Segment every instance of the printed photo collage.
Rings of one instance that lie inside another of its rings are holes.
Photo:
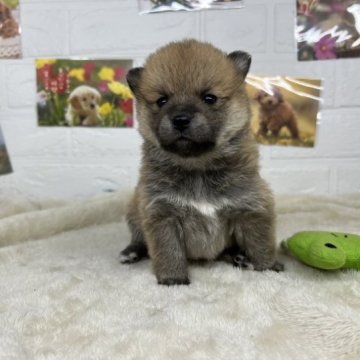
[[[40,58],[35,61],[37,88],[36,98],[37,122],[39,126],[131,128],[136,127],[133,97],[126,80],[126,73],[133,65],[132,59],[70,59]],[[322,86],[320,79],[290,77],[285,74],[271,77],[249,74],[246,81],[252,113],[251,127],[258,142],[265,145],[314,147],[316,138],[316,127],[320,109]],[[293,0],[296,7],[296,26],[295,35],[297,46],[297,57],[299,61],[316,61],[360,56],[360,0]],[[19,0],[0,0],[0,59],[12,59],[21,58],[21,29]],[[138,0],[139,14],[148,14],[169,11],[184,11],[240,9],[247,5],[245,0]],[[3,134],[0,127],[0,175],[11,172],[11,165]]]

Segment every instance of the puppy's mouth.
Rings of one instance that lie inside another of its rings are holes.
[[[182,134],[170,143],[162,143],[161,145],[164,150],[178,155],[182,157],[197,157],[202,155],[213,150],[215,146],[215,142],[209,141],[203,141],[199,142],[192,139]]]

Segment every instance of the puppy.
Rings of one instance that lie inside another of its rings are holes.
[[[78,125],[87,126],[97,126],[100,119],[100,116],[98,112],[98,106],[101,100],[101,95],[96,89],[86,85],[81,85],[74,89],[71,93],[68,99],[69,105],[65,116],[66,122],[69,126],[74,126]]]
[[[128,83],[136,98],[139,130],[143,138],[140,178],[128,210],[127,220],[132,234],[131,244],[121,252],[121,261],[125,264],[135,262],[148,255],[152,260],[153,268],[159,284],[171,285],[178,284],[189,284],[188,260],[214,260],[225,255],[243,254],[244,268],[250,265],[256,270],[281,269],[281,264],[275,263],[275,238],[273,197],[268,187],[259,175],[257,146],[250,131],[250,113],[248,100],[244,88],[244,80],[250,66],[251,58],[247,53],[237,51],[228,55],[209,44],[190,40],[170,44],[160,49],[148,58],[144,67],[131,69],[127,76]]]
[[[299,133],[295,114],[289,103],[285,102],[281,93],[277,88],[273,88],[267,92],[261,90],[258,94],[256,98],[260,105],[259,120],[259,126],[258,135],[266,136],[269,131],[275,136],[278,136],[281,128],[286,127],[290,131],[292,138],[297,139],[299,138]]]
[[[13,17],[11,10],[6,4],[1,1],[0,2],[0,36],[4,38],[4,39],[14,37],[19,34],[19,26],[17,22]]]

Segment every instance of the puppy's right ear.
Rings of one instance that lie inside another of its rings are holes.
[[[81,110],[82,108],[80,101],[78,96],[74,95],[76,96],[72,96],[69,100],[70,103],[73,108],[73,109],[77,110]]]
[[[138,96],[139,92],[139,88],[143,71],[143,68],[141,67],[138,67],[131,69],[127,74],[126,78],[129,86],[132,91],[135,95],[136,96]]]
[[[251,63],[251,55],[245,52],[241,51],[235,51],[229,54],[228,53],[228,58],[233,61],[237,69],[241,74],[243,77],[244,80],[249,70]]]
[[[11,11],[9,7],[4,4],[4,10],[5,8],[4,15],[4,19],[11,19],[12,17]]]

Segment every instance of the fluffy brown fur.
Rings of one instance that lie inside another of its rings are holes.
[[[274,87],[271,92],[260,91],[257,96],[257,99],[260,105],[259,120],[259,126],[258,135],[266,136],[269,131],[275,136],[278,136],[281,129],[285,126],[290,131],[292,138],[297,139],[299,138],[299,133],[295,114],[290,104],[285,102],[279,90]]]
[[[129,246],[122,251],[122,262],[127,263],[135,262],[148,255],[152,260],[154,271],[159,284],[189,284],[188,259],[200,259],[213,260],[221,258],[232,259],[233,263],[245,267],[252,267],[258,270],[281,269],[281,264],[275,263],[275,243],[274,226],[275,218],[271,191],[258,174],[258,149],[250,131],[250,115],[248,99],[244,89],[244,80],[250,65],[250,55],[239,51],[227,55],[209,44],[191,40],[170,44],[160,49],[148,58],[144,67],[132,69],[128,74],[128,82],[137,100],[139,130],[143,138],[142,159],[140,178],[128,214],[128,222],[132,235],[132,240]]]
[[[17,22],[13,17],[11,10],[6,4],[1,1],[0,2],[0,36],[4,38],[10,38],[15,36],[19,34],[19,26]]]

